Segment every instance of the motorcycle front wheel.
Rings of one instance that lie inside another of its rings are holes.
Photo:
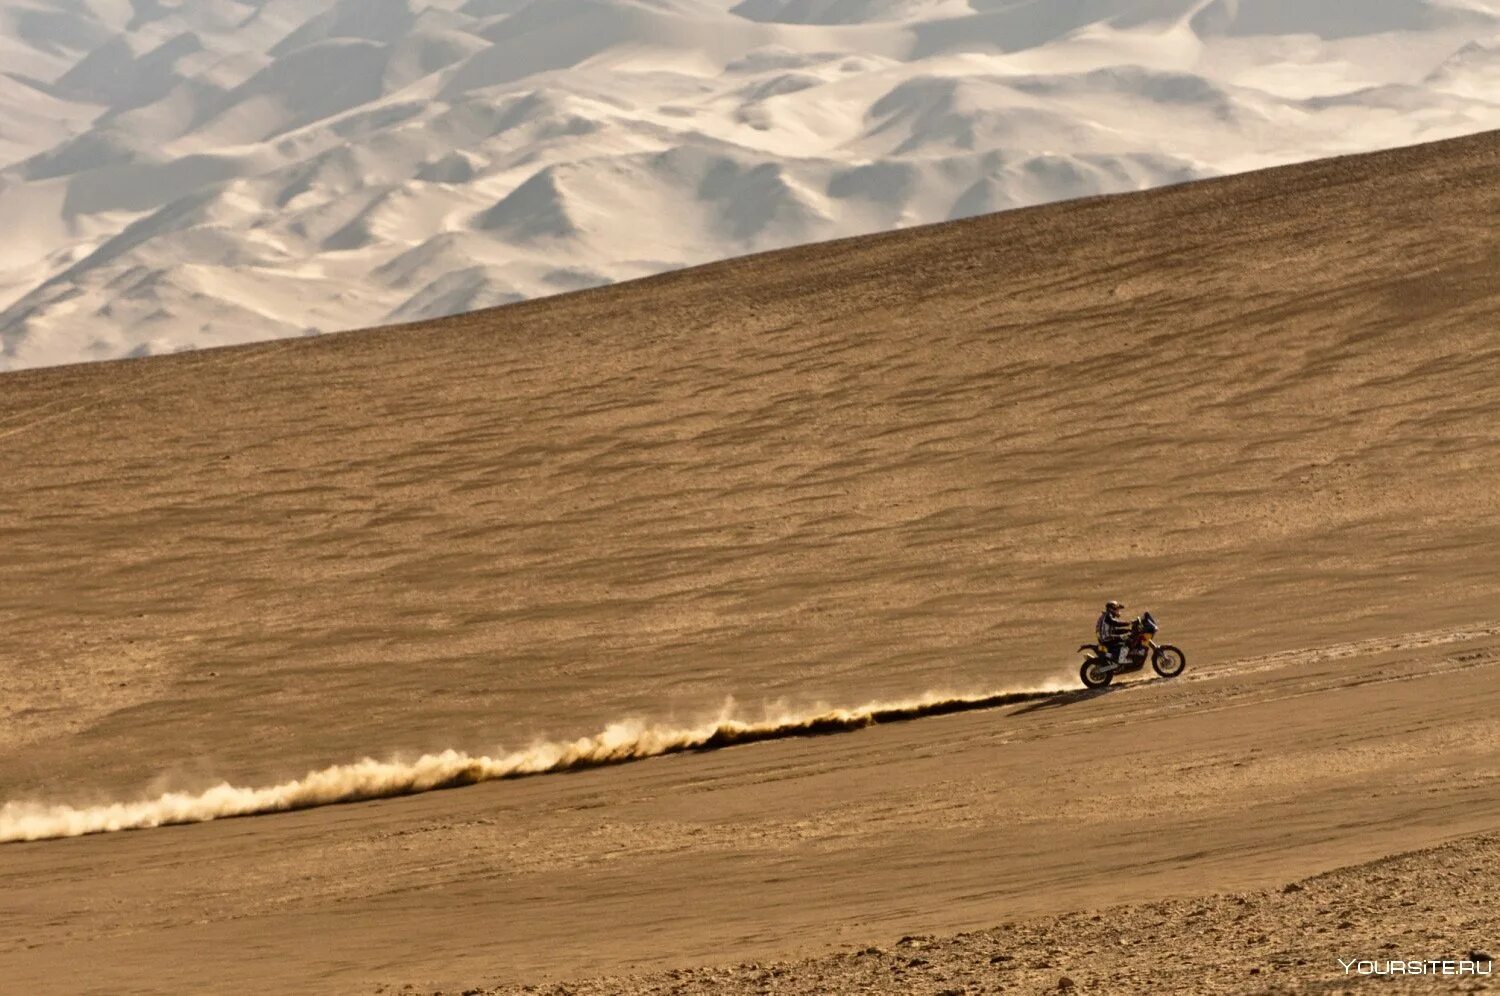
[[[1080,671],[1080,677],[1084,685],[1090,689],[1097,689],[1106,687],[1112,682],[1113,672],[1107,669],[1098,658],[1091,658],[1083,662]]]
[[[1164,645],[1157,648],[1153,656],[1152,665],[1155,672],[1163,678],[1172,678],[1181,674],[1185,668],[1186,662],[1185,654],[1178,648],[1168,645]]]

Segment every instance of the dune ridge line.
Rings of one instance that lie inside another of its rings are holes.
[[[523,750],[490,756],[447,750],[408,761],[363,759],[308,772],[301,778],[266,787],[243,787],[224,782],[198,793],[169,792],[150,799],[90,806],[8,801],[0,809],[0,843],[45,840],[265,814],[402,796],[480,783],[607,766],[691,751],[706,751],[771,740],[846,732],[876,725],[1049,698],[1080,691],[1065,682],[1044,685],[971,694],[932,691],[912,699],[870,703],[852,708],[818,706],[802,712],[783,711],[760,720],[738,719],[731,699],[713,720],[694,726],[666,726],[633,719],[612,723],[599,733],[569,741],[542,741]]]

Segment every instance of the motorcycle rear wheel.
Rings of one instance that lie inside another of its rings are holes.
[[[1174,678],[1182,673],[1186,665],[1186,656],[1179,648],[1169,645],[1162,645],[1155,650],[1152,661],[1153,670],[1160,676],[1164,678]]]
[[[1082,663],[1080,670],[1080,677],[1084,685],[1090,689],[1097,689],[1107,687],[1113,679],[1113,671],[1105,669],[1098,658],[1089,658]]]

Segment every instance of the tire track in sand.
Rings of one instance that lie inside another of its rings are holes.
[[[266,787],[233,786],[226,781],[199,793],[171,792],[149,799],[83,807],[37,802],[8,802],[0,807],[0,843],[44,840],[273,813],[415,794],[475,784],[621,764],[687,752],[702,752],[767,741],[834,734],[885,724],[1023,703],[1101,695],[1056,680],[1041,686],[964,695],[936,691],[908,700],[869,703],[855,708],[816,707],[802,712],[786,711],[755,721],[735,717],[730,704],[716,718],[696,726],[667,726],[631,720],[611,724],[599,733],[569,741],[542,741],[525,749],[493,756],[449,750],[408,761],[365,759],[309,772],[301,778]],[[1435,646],[1500,635],[1500,625],[1410,634],[1398,641],[1376,639],[1281,652],[1226,663],[1183,676],[1190,681],[1212,680],[1288,666],[1386,651]]]

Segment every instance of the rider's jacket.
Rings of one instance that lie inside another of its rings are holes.
[[[1102,613],[1096,623],[1096,631],[1097,639],[1102,643],[1121,638],[1129,634],[1131,626],[1127,620],[1114,618],[1107,611]]]

